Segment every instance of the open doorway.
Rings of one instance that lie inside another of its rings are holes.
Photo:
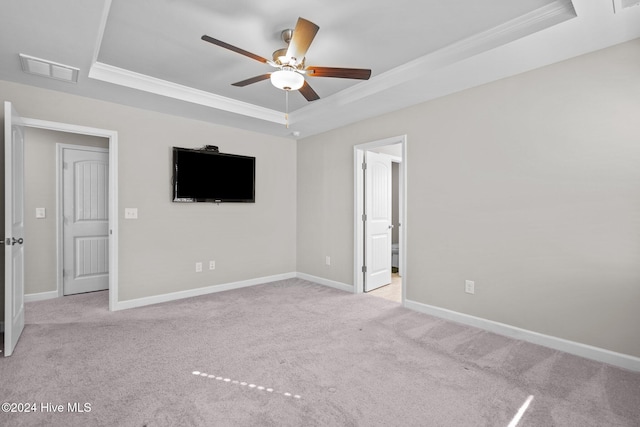
[[[107,206],[105,210],[108,217],[108,241],[105,249],[108,253],[108,285],[109,311],[116,310],[118,289],[117,256],[118,241],[117,216],[117,132],[107,130],[19,117],[20,116],[10,101],[4,101],[4,148],[5,158],[4,181],[5,193],[4,197],[5,225],[5,256],[4,260],[5,280],[4,322],[0,324],[4,345],[2,349],[6,358],[12,354],[25,325],[24,307],[25,297],[24,277],[25,269],[25,248],[30,245],[29,238],[25,238],[25,168],[25,132],[26,128],[43,129],[102,137],[108,139],[108,175],[105,179],[108,183],[105,197]],[[35,208],[35,219],[46,218],[46,209]],[[48,193],[57,193],[49,188]],[[34,239],[35,244],[39,239]]]
[[[391,269],[391,282],[372,290],[368,291],[369,294],[390,300],[398,303],[402,303],[402,275],[399,260],[400,255],[399,232],[402,225],[399,215],[400,205],[400,184],[399,180],[402,161],[401,148],[401,144],[396,144],[372,150],[379,154],[389,156],[391,163]]]
[[[33,244],[25,246],[25,301],[41,300],[91,290],[108,289],[108,155],[109,139],[102,137],[33,128],[25,128],[25,239]],[[75,282],[84,282],[88,280],[102,282],[100,287],[77,286]],[[83,182],[71,182],[80,175],[85,177]],[[100,160],[86,157],[100,155]],[[85,235],[78,235],[78,227]]]
[[[54,191],[49,186],[45,190],[48,194],[35,201],[35,205],[25,207],[25,213],[30,216],[33,223],[31,229],[36,231],[44,225],[43,220],[48,218],[52,221],[46,226],[49,239],[49,246],[36,243],[43,243],[43,235],[39,234],[30,240],[34,244],[29,249],[35,250],[39,247],[53,248],[47,255],[49,269],[42,269],[43,254],[31,256],[39,263],[37,269],[29,269],[28,272],[39,271],[47,275],[45,282],[51,283],[52,276],[56,287],[50,286],[46,289],[25,289],[25,301],[53,298],[66,294],[64,284],[63,229],[63,204],[61,187],[64,164],[61,157],[63,146],[80,148],[84,151],[100,151],[107,154],[108,158],[106,168],[103,172],[106,180],[106,194],[102,194],[106,204],[104,211],[106,218],[106,232],[103,245],[86,245],[103,250],[103,260],[109,264],[103,268],[106,272],[109,304],[110,312],[116,309],[118,294],[117,278],[118,274],[117,251],[118,231],[117,222],[117,132],[113,131],[35,119],[24,118],[23,122],[27,136],[26,146],[40,142],[40,148],[46,147],[54,155],[46,157],[51,174],[47,177],[54,185]],[[41,204],[47,198],[53,198],[54,202],[48,201],[48,207]],[[50,230],[53,222],[55,231]],[[31,159],[27,158],[27,168]],[[26,180],[30,178],[27,170]],[[44,283],[37,279],[36,283]],[[43,179],[41,174],[38,179]]]
[[[355,184],[354,249],[355,264],[354,279],[356,293],[365,292],[404,304],[406,287],[406,223],[405,219],[406,193],[406,136],[400,136],[358,145],[354,147],[354,180]]]

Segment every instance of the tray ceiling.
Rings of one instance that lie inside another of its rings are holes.
[[[236,0],[232,2],[213,2],[202,0],[120,0],[84,2],[76,0],[44,2],[10,0],[0,20],[0,79],[23,83],[282,136],[290,136],[294,131],[306,136],[420,102],[640,36],[640,8],[628,8],[626,13],[614,13],[614,3],[560,0],[509,0],[432,2],[364,0],[342,1]],[[308,103],[299,93],[291,92],[289,99],[291,129],[284,128],[285,93],[266,80],[239,89],[230,83],[272,71],[270,66],[200,40],[203,33],[267,58],[284,45],[279,32],[294,27],[298,17],[306,18],[321,27],[305,57],[307,65],[372,69],[370,81],[307,77],[308,82],[322,99]],[[81,69],[77,85],[20,73],[20,53]],[[617,29],[599,41],[573,43],[588,25],[599,31]],[[503,50],[500,63],[487,59]],[[544,43],[557,37],[559,45]],[[528,50],[516,51],[518,43]]]

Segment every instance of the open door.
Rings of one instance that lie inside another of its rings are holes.
[[[10,102],[5,102],[4,109],[5,131],[5,271],[5,316],[4,349],[5,357],[11,355],[24,328],[24,130],[22,126],[22,121]]]
[[[391,251],[392,209],[392,172],[391,159],[388,155],[367,151],[365,155],[366,162],[365,177],[365,251],[366,266],[364,291],[367,292],[391,283]]]

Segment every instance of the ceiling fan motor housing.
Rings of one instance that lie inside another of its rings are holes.
[[[304,58],[298,58],[288,57],[287,55],[289,48],[289,44],[292,38],[294,33],[294,29],[286,29],[281,32],[281,38],[288,46],[277,50],[273,52],[272,56],[273,60],[277,65],[282,66],[290,66],[295,68],[299,70],[303,70],[305,66],[304,63]]]
[[[273,61],[279,65],[287,65],[282,63],[282,59],[286,59],[286,55],[288,48],[284,47],[286,48],[279,49],[273,52],[272,57],[273,57]]]

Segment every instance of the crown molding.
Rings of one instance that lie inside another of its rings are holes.
[[[558,0],[493,28],[457,42],[431,53],[401,65],[381,74],[375,76],[369,80],[350,87],[330,97],[317,101],[290,114],[290,123],[302,122],[316,115],[318,110],[342,106],[379,93],[416,79],[422,78],[430,72],[482,53],[558,23],[577,17],[576,13],[571,0]]]
[[[285,119],[281,112],[207,92],[135,72],[99,62],[94,62],[87,77],[94,79],[167,97],[234,113],[279,124],[285,124]]]
[[[105,0],[104,6],[93,56],[92,64],[87,77],[94,79],[167,97],[234,113],[279,124],[285,124],[285,120],[280,112],[189,87],[110,65],[98,61],[98,57],[105,31],[111,6],[113,0]]]

